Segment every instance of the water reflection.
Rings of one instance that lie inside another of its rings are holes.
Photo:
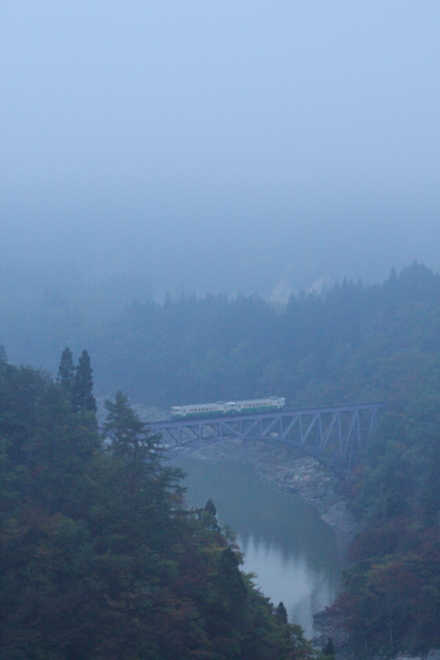
[[[296,496],[279,492],[260,480],[251,466],[230,461],[217,463],[187,458],[180,464],[188,474],[186,481],[188,487],[187,501],[190,506],[203,507],[209,497],[216,503],[220,523],[229,524],[236,532],[238,543],[245,554],[244,571],[256,573],[255,583],[276,604],[281,601],[285,604],[290,621],[301,623],[309,637],[312,631],[312,615],[332,602],[338,591],[342,565],[334,531],[322,521],[316,511]]]
[[[317,572],[310,568],[306,557],[297,557],[292,554],[286,555],[282,548],[273,543],[267,542],[262,540],[256,541],[251,534],[245,541],[239,534],[238,542],[245,554],[243,570],[257,573],[254,583],[277,605],[281,600],[285,605],[288,613],[289,621],[301,624],[309,637],[313,634],[311,627],[313,614],[322,609],[333,600],[336,592],[337,584],[331,580],[325,571]]]

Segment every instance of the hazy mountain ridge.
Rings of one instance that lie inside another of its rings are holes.
[[[286,396],[288,406],[388,398],[395,387],[393,382],[408,370],[421,370],[440,349],[438,330],[440,326],[440,277],[422,265],[412,264],[397,276],[395,272],[381,285],[366,286],[345,280],[328,291],[292,296],[285,308],[275,307],[261,297],[240,295],[231,299],[224,295],[212,295],[199,299],[193,296],[157,303],[149,301],[128,303],[117,315],[90,309],[85,304],[71,303],[65,296],[52,294],[58,303],[3,315],[0,338],[12,360],[44,366],[54,371],[59,354],[67,344],[74,352],[87,345],[93,361],[97,393],[105,395],[113,393],[117,382],[134,400],[146,405],[167,408],[174,404],[243,398],[274,394]]]

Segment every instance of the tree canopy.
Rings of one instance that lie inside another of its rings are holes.
[[[96,424],[84,424],[83,411],[73,408],[66,388],[41,372],[0,362],[0,647],[0,660],[78,660],[201,660],[305,660],[314,656],[300,629],[278,618],[270,601],[254,588],[250,577],[240,570],[241,556],[230,537],[215,523],[215,507],[212,502],[206,511],[185,510],[180,471],[166,465],[161,458],[158,439],[151,436],[121,391],[106,406],[108,412],[101,439]]]

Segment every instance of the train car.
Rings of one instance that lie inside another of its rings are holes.
[[[172,419],[178,419],[196,417],[209,417],[222,416],[230,414],[245,414],[259,412],[267,412],[279,409],[285,406],[285,398],[273,396],[267,398],[239,401],[221,402],[190,405],[174,406],[170,410]]]

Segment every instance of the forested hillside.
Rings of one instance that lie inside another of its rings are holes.
[[[55,309],[49,316],[39,315],[16,328],[15,342],[23,341],[25,324],[35,343],[44,334],[43,347],[52,343],[77,349],[87,344],[94,363],[98,392],[113,396],[119,385],[134,401],[167,409],[174,404],[234,399],[275,394],[285,396],[288,407],[349,402],[383,401],[387,404],[374,440],[351,484],[347,485],[347,496],[362,529],[350,553],[354,563],[346,578],[346,588],[335,606],[349,631],[356,655],[392,654],[403,649],[422,651],[440,641],[440,276],[415,263],[397,275],[394,270],[384,284],[369,286],[347,281],[324,293],[292,297],[286,309],[276,309],[261,298],[252,296],[167,299],[164,304],[131,303],[118,315],[98,323]],[[106,516],[96,483],[108,489],[109,506],[121,506],[113,499],[108,470],[116,470],[116,458],[96,447],[96,431],[77,410],[69,411],[58,387],[36,372],[3,366],[4,373],[16,374],[17,390],[4,381],[14,403],[11,423],[0,433],[9,443],[4,465],[9,465],[3,486],[12,521],[11,527],[5,527],[9,544],[27,532],[35,509],[15,507],[18,492],[32,493],[39,508],[36,484],[41,480],[41,497],[60,497],[60,515],[71,517],[79,548],[91,543],[89,527],[101,531],[93,516]],[[73,437],[87,458],[87,480],[80,479],[74,498],[83,513],[85,493],[92,489],[91,501],[95,502],[85,521],[72,515],[70,490],[78,460],[70,452]],[[168,503],[163,510],[171,525],[199,526],[203,523],[193,517],[177,516]],[[166,503],[178,497],[178,488],[169,472],[160,470]],[[172,542],[168,544],[171,554],[165,556],[173,576],[181,558]],[[4,320],[0,340],[8,349],[7,337],[12,337],[12,320]],[[57,527],[43,502],[45,534]],[[46,401],[43,407],[28,404],[20,393],[31,389],[31,401]],[[61,460],[62,478],[49,467]],[[195,613],[197,636],[206,632]],[[43,463],[36,461],[38,442],[42,447]],[[209,563],[206,575],[213,575],[218,568]],[[222,547],[226,540],[206,541]],[[14,545],[10,557],[20,557]],[[59,480],[59,491],[55,488],[50,480]],[[54,443],[59,432],[62,443]],[[220,556],[214,548],[209,556]],[[185,601],[188,593],[178,592]],[[139,507],[150,506],[146,499]]]
[[[418,655],[432,648],[440,648],[440,373],[438,355],[419,352],[418,362],[414,354],[407,363],[403,351],[395,357],[406,369],[399,364],[400,375],[394,390],[390,389],[387,411],[382,417],[374,439],[347,489],[350,505],[360,524],[360,531],[348,553],[353,564],[345,576],[345,591],[337,600],[331,611],[342,616],[342,625],[348,630],[355,657],[362,653],[366,657],[390,657],[402,650]]]
[[[261,298],[241,296],[229,301],[226,296],[209,296],[204,299],[184,298],[159,305],[154,303],[131,304],[122,314],[87,332],[87,343],[94,358],[100,390],[112,391],[116,373],[124,388],[134,400],[167,408],[175,404],[235,399],[276,394],[286,397],[288,407],[372,400],[392,400],[407,392],[411,379],[415,382],[429,374],[440,357],[440,278],[423,266],[415,264],[396,276],[395,271],[383,285],[366,286],[348,281],[319,296],[314,294],[292,297],[285,310],[277,310]]]
[[[0,659],[5,660],[200,660],[305,660],[313,655],[298,626],[289,625],[282,603],[275,609],[239,569],[240,555],[231,536],[220,530],[212,501],[201,511],[185,510],[179,472],[163,464],[157,442],[129,406],[126,396],[119,392],[114,401],[106,401],[107,415],[102,437],[98,432],[91,389],[90,366],[84,351],[78,366],[72,370],[69,352],[64,351],[58,385],[47,376],[29,368],[17,368],[0,359]]]
[[[393,271],[385,283],[369,286],[347,281],[321,294],[292,296],[285,309],[277,309],[258,296],[237,296],[233,300],[221,295],[199,299],[189,297],[157,303],[130,303],[118,314],[99,321],[60,294],[51,305],[29,306],[27,312],[4,314],[0,327],[0,340],[11,360],[18,355],[20,362],[50,366],[54,372],[59,354],[68,345],[76,354],[86,345],[93,359],[97,393],[112,397],[119,386],[135,401],[168,409],[171,405],[272,395],[285,396],[289,407],[306,404],[335,403],[350,401],[393,399],[426,373],[430,373],[440,354],[440,277],[421,265],[413,264],[398,275]]]

